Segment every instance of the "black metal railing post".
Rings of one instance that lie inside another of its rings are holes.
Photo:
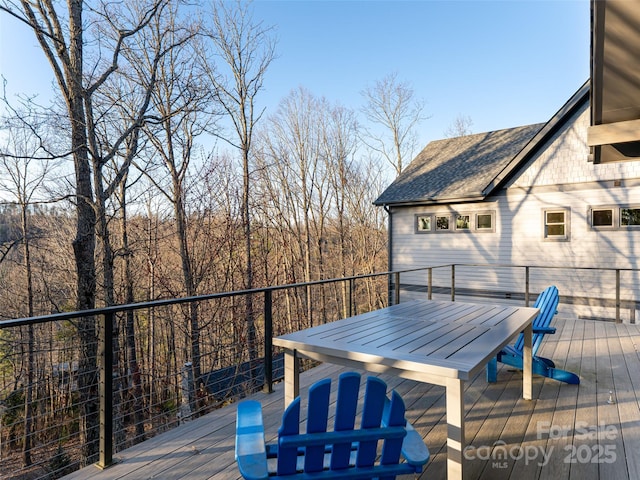
[[[432,300],[432,290],[433,274],[432,267],[428,268],[428,284],[427,288],[428,298],[430,300]]]
[[[451,267],[451,302],[455,301],[455,264],[452,264]]]
[[[103,469],[112,465],[113,461],[113,336],[114,316],[114,312],[108,312],[100,316],[99,337],[99,402],[100,438],[99,443],[99,458],[98,467]]]
[[[265,381],[264,390],[267,393],[273,393],[273,344],[272,346],[273,331],[272,290],[264,290],[264,328],[265,332],[264,347],[264,377]]]
[[[355,286],[354,282],[355,282],[353,278],[350,278],[348,284],[348,293],[347,297],[348,305],[348,315],[349,317],[353,316],[354,300],[354,294]]]
[[[526,265],[525,270],[525,306],[529,308],[530,302],[530,296],[529,298],[530,292],[530,267]]]
[[[400,274],[401,273],[397,272],[394,275],[394,281],[395,285],[394,294],[394,304],[396,305],[400,303]]]

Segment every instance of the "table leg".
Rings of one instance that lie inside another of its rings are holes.
[[[533,365],[532,358],[532,324],[530,323],[524,330],[523,366],[523,399],[532,400],[532,369]]]
[[[451,378],[446,380],[446,412],[448,433],[447,444],[447,480],[462,480],[464,463],[463,452],[465,445],[464,402],[464,384],[462,380]]]
[[[299,372],[300,360],[297,354],[296,350],[290,350],[286,349],[284,355],[284,373],[285,377],[284,394],[284,404],[285,409],[299,394]]]

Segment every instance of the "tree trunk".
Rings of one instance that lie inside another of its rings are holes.
[[[249,290],[253,288],[252,241],[251,243],[252,231],[250,217],[250,183],[249,160],[249,146],[247,145],[243,150],[243,186],[242,209],[242,220],[244,229],[246,262],[245,267],[245,288]],[[249,355],[249,361],[254,362],[258,357],[256,332],[253,307],[253,296],[249,294],[245,296],[247,338]],[[252,364],[251,372],[253,376],[254,369]]]
[[[176,219],[176,226],[182,267],[183,279],[186,296],[190,297],[196,294],[190,256],[186,228],[186,218],[184,206],[182,198],[184,194],[182,186],[174,176],[174,184],[173,189],[175,197],[174,206],[174,212]],[[194,303],[188,304],[188,318],[185,330],[188,332],[186,336],[186,346],[189,352],[186,361],[190,358],[192,365],[194,377],[194,381],[198,384],[200,380],[201,374],[200,333],[198,309],[198,305]]]
[[[130,310],[125,313],[125,343],[127,351],[127,357],[128,363],[127,368],[128,372],[130,389],[129,397],[133,399],[131,406],[133,413],[136,441],[145,441],[142,389],[141,377],[137,357],[135,330],[135,316],[134,311]],[[134,303],[135,299],[134,294],[134,284],[131,265],[131,253],[128,240],[128,222],[126,204],[126,178],[121,185],[121,206],[122,210],[121,223],[121,237],[122,249],[124,253],[124,265],[125,299],[126,304]]]
[[[77,310],[95,309],[96,276],[95,259],[95,231],[96,217],[93,205],[93,192],[91,182],[91,172],[87,147],[87,136],[85,119],[83,83],[83,47],[82,0],[69,0],[69,69],[66,73],[68,91],[66,100],[71,122],[71,139],[76,181],[76,236],[73,242],[73,248],[77,274]],[[80,342],[80,354],[78,376],[78,387],[80,396],[82,460],[83,466],[95,462],[98,451],[99,443],[99,427],[97,379],[97,341],[95,316],[89,316],[78,319],[77,326]]]
[[[33,396],[34,370],[34,342],[34,326],[29,324],[28,328],[27,363],[26,367],[27,373],[27,382],[25,394],[25,409],[24,432],[23,455],[23,464],[25,467],[30,466],[32,462],[31,458],[33,419],[33,410],[32,406]],[[28,228],[27,205],[24,202],[21,206],[22,210],[22,227],[25,267],[27,286],[28,310],[28,317],[34,316],[33,301],[34,292],[33,288]]]

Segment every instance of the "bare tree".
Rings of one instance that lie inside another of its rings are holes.
[[[468,116],[460,114],[454,120],[449,126],[443,133],[446,138],[451,138],[463,136],[472,134],[471,128],[473,124],[473,120]]]
[[[231,122],[236,135],[235,139],[224,137],[220,137],[241,152],[243,184],[241,213],[245,242],[245,289],[253,289],[252,236],[250,198],[251,172],[250,163],[254,129],[263,112],[256,112],[256,99],[262,88],[267,69],[275,56],[275,41],[271,34],[271,29],[253,21],[249,3],[238,0],[232,4],[228,2],[217,0],[214,5],[212,27],[207,36],[213,49],[213,53],[202,52],[204,64],[210,66],[208,73],[209,82],[213,85],[215,97]],[[252,295],[246,295],[246,320],[249,355],[252,360],[257,357]],[[211,58],[219,58],[220,62],[210,65]]]
[[[256,156],[256,224],[265,228],[269,247],[262,250],[271,260],[265,260],[277,274],[270,277],[281,283],[293,283],[374,271],[385,268],[386,242],[381,212],[371,204],[377,192],[381,191],[382,161],[358,162],[358,124],[355,112],[315,97],[306,89],[299,87],[282,100],[275,114],[268,116],[258,138]],[[304,328],[315,318],[326,319],[334,312],[343,316],[348,314],[350,297],[349,285],[345,284],[284,293],[287,315],[281,328],[294,329]],[[367,285],[371,306],[380,305],[374,287]]]
[[[129,11],[119,3],[99,2],[89,8],[82,0],[69,0],[65,8],[52,0],[31,1],[21,0],[19,4],[6,0],[1,8],[24,22],[32,29],[41,48],[50,64],[65,108],[70,130],[68,151],[73,159],[75,178],[76,234],[73,244],[76,269],[77,310],[94,309],[96,300],[96,229],[105,227],[98,215],[105,207],[104,200],[117,185],[118,181],[103,189],[99,183],[95,186],[101,191],[95,197],[93,180],[101,181],[101,168],[116,154],[123,142],[138,133],[146,107],[143,101],[119,131],[118,135],[107,150],[98,145],[96,125],[104,117],[95,110],[95,100],[106,87],[107,81],[116,74],[131,40],[161,11],[167,0],[150,0],[144,4],[139,2]],[[81,395],[81,434],[84,462],[91,463],[98,449],[98,404],[94,389],[97,357],[96,326],[94,317],[85,317],[77,320],[77,329],[80,337],[79,388]],[[126,168],[121,168],[119,175],[124,175]]]
[[[394,167],[396,174],[400,174],[408,160],[411,160],[417,141],[417,129],[422,121],[427,118],[423,113],[425,106],[424,101],[415,97],[414,89],[406,82],[399,82],[397,74],[393,73],[386,76],[361,92],[366,102],[362,110],[369,125],[363,128],[363,140],[367,146],[380,155]]]
[[[6,138],[6,146],[0,147],[0,190],[7,199],[13,198],[12,202],[19,207],[21,238],[26,288],[27,308],[22,314],[28,317],[35,316],[34,303],[33,269],[31,255],[31,237],[30,212],[34,205],[35,195],[40,195],[52,164],[44,153],[44,160],[37,159],[43,153],[40,142],[44,139],[40,132],[42,128],[33,121],[30,130],[8,126]],[[24,396],[25,404],[23,454],[23,466],[31,466],[31,451],[33,443],[33,398],[35,359],[34,325],[28,325],[27,333],[26,378],[24,382]]]
[[[312,281],[314,245],[314,238],[318,238],[321,234],[314,234],[314,230],[322,230],[321,224],[327,202],[322,186],[327,180],[322,171],[321,150],[322,115],[325,105],[304,88],[298,88],[283,99],[276,113],[268,118],[267,130],[262,137],[262,145],[265,164],[261,165],[261,177],[279,225],[274,226],[286,232],[291,237],[286,243],[291,255],[302,267],[301,280],[307,282]],[[309,287],[304,300],[307,320],[312,323],[312,307]]]
[[[145,123],[144,132],[149,144],[147,165],[138,165],[141,171],[172,206],[181,265],[183,294],[187,296],[196,296],[197,284],[193,272],[194,268],[188,238],[187,209],[187,180],[196,138],[206,130],[212,117],[206,113],[212,101],[209,87],[204,81],[196,63],[192,61],[194,56],[193,41],[199,30],[199,25],[190,23],[187,19],[180,20],[179,4],[175,3],[167,7],[164,17],[155,20],[143,43],[160,46],[168,42],[173,46],[156,66],[154,56],[145,56],[146,50],[140,47],[143,56],[137,67],[139,78],[145,78],[158,69],[157,81],[152,91],[150,111],[152,118]],[[201,376],[200,357],[200,334],[198,306],[195,302],[185,306],[183,362],[191,362],[196,380]]]
[[[133,311],[129,310],[125,313],[125,340],[127,364],[126,373],[130,378],[128,382],[132,404],[136,440],[143,441],[145,438],[141,374],[138,359],[138,355],[136,346],[135,315]],[[129,241],[128,195],[129,191],[128,181],[129,173],[128,171],[120,184],[120,188],[116,195],[120,208],[120,255],[123,259],[124,265],[123,271],[124,304],[135,303],[133,271],[132,263],[133,251]]]
[[[355,178],[353,170],[357,168],[354,158],[358,145],[359,126],[354,112],[340,106],[329,107],[323,126],[323,139],[322,144],[324,152],[323,157],[330,186],[330,195],[333,205],[332,212],[334,217],[335,231],[339,248],[336,257],[340,260],[336,266],[339,270],[333,273],[344,276],[356,274],[354,270],[355,265],[347,258],[350,250],[348,243],[351,231],[349,205],[349,199]],[[343,316],[348,316],[350,299],[347,288],[348,283],[342,282]]]

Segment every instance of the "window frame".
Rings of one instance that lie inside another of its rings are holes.
[[[618,212],[617,217],[619,224],[619,229],[624,230],[640,230],[640,224],[626,225],[622,223],[622,214],[623,210],[640,210],[640,205],[623,205],[618,207]]]
[[[589,206],[587,212],[588,224],[591,231],[640,231],[640,224],[636,225],[627,225],[623,224],[622,219],[623,210],[640,210],[640,204],[628,204],[616,205],[607,204],[603,205]],[[594,225],[593,218],[593,211],[602,211],[605,210],[612,210],[612,225],[608,226],[606,225]]]
[[[453,231],[465,233],[471,233],[473,230],[473,221],[474,215],[469,212],[457,212],[452,215],[453,221],[452,225],[453,227]],[[458,217],[468,217],[468,228],[458,228]]]
[[[434,232],[434,216],[433,212],[428,214],[415,214],[415,224],[414,222],[415,229],[415,233],[420,234],[428,234]],[[430,229],[420,229],[420,220],[423,218],[429,218],[429,223]]]
[[[599,231],[606,231],[615,230],[619,228],[619,215],[620,217],[619,207],[610,205],[597,206],[591,206],[588,213],[589,225],[592,230]],[[612,225],[594,225],[594,221],[593,217],[594,211],[604,211],[609,209],[612,213]]]
[[[436,233],[449,233],[455,230],[452,228],[454,225],[452,221],[453,216],[451,213],[443,214],[438,214],[437,211],[434,215],[434,229]],[[447,218],[447,228],[438,228],[438,218]]]
[[[544,208],[542,211],[542,225],[543,241],[558,242],[565,242],[570,241],[571,210],[567,207],[560,207],[556,208]],[[564,235],[548,235],[548,225],[559,225],[560,223],[553,223],[549,224],[547,220],[547,215],[554,213],[563,213],[564,217],[564,222],[561,223],[564,227]]]
[[[497,217],[496,210],[465,210],[463,211],[435,211],[427,213],[414,213],[414,234],[420,234],[453,233],[496,233],[496,219]],[[488,228],[479,228],[478,223],[478,218],[482,215],[490,216],[491,226]],[[467,217],[468,221],[468,228],[458,228],[458,221],[460,217]],[[437,229],[438,219],[446,219],[448,224],[448,228]],[[430,228],[426,229],[420,227],[422,219],[427,219]]]
[[[479,211],[474,214],[474,231],[480,233],[496,233],[496,212],[492,210],[489,211]],[[490,216],[491,220],[491,228],[482,228],[478,227],[478,217],[481,215],[486,215]]]

